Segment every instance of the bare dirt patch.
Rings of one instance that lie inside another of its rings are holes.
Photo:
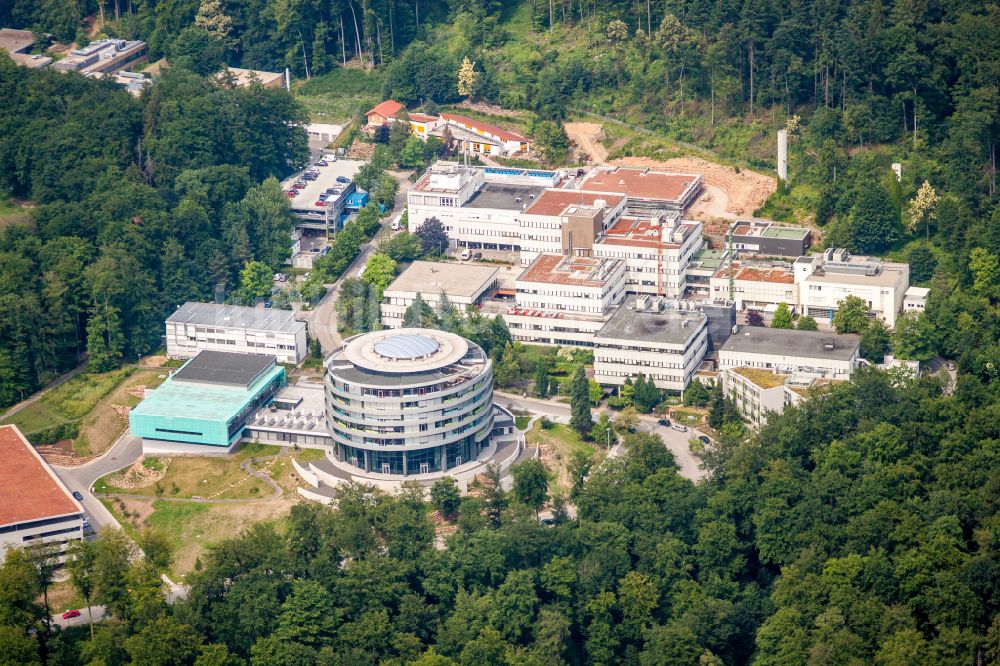
[[[597,123],[581,122],[564,123],[565,130],[568,136],[593,162],[598,164],[606,162],[608,155],[608,151],[602,143],[605,138],[602,125]]]
[[[519,112],[483,102],[474,102],[467,100],[455,105],[456,108],[462,108],[471,110],[490,115],[512,117],[518,117],[521,115]]]
[[[156,368],[163,367],[167,363],[168,359],[166,355],[151,355],[143,357],[140,361],[140,365]]]
[[[686,156],[660,161],[644,158],[630,157],[613,160],[612,164],[660,168],[680,172],[702,174],[706,187],[699,199],[688,213],[696,219],[708,219],[712,218],[733,219],[752,215],[776,189],[776,179],[754,171],[717,164],[698,157]]]
[[[107,483],[119,489],[133,490],[152,486],[165,477],[171,458],[160,458],[154,466],[146,466],[144,456],[140,456],[131,466],[107,478]]]
[[[348,159],[371,160],[374,155],[376,146],[375,144],[365,143],[355,140],[347,151],[346,156]]]

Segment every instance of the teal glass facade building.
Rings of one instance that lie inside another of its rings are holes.
[[[204,351],[184,365],[129,413],[130,434],[141,439],[228,448],[239,440],[246,424],[256,411],[269,403],[286,382],[285,369],[276,363],[274,356],[236,354],[225,352]]]

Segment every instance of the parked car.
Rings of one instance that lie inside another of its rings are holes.
[[[73,490],[72,495],[77,501],[81,501],[84,499],[82,493],[78,491],[74,491]]]
[[[272,306],[272,302],[270,301],[264,301],[264,305],[263,303],[264,308],[271,308]]]
[[[658,419],[657,424],[660,426],[669,427],[671,426],[671,422],[669,419],[665,418],[660,418],[662,419]]]
[[[680,424],[676,424],[671,425],[671,428],[677,431],[682,432],[688,432],[688,427]]]
[[[707,445],[712,443],[712,439],[705,435],[700,435],[698,438],[702,443]]]
[[[325,200],[318,200],[313,204],[318,207],[322,207],[326,205],[326,204]]]
[[[475,252],[473,255],[473,259],[477,259],[476,260],[482,259],[482,253],[480,252]]]
[[[460,256],[461,260],[466,261],[470,259],[471,255],[471,251],[467,248],[462,251],[462,252]]]
[[[352,181],[348,178],[344,176],[339,176],[336,178],[336,182],[343,184],[347,184],[351,182]]]
[[[328,166],[327,162],[323,161],[320,161],[315,164],[317,165],[315,166],[324,167]]]
[[[80,617],[81,613],[78,609],[71,609],[66,611],[62,615],[62,619],[67,620],[73,618]]]

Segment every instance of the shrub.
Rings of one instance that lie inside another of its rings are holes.
[[[548,430],[554,427],[555,423],[545,416],[542,416],[539,421],[540,427],[544,430]]]
[[[34,445],[48,445],[66,439],[71,439],[76,438],[79,434],[79,425],[74,422],[69,423],[64,423],[39,431],[33,433],[28,436],[29,441]]]

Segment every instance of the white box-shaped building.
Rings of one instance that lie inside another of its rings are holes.
[[[382,324],[387,328],[401,328],[406,311],[419,293],[424,301],[436,311],[440,308],[442,294],[446,295],[449,303],[463,313],[468,305],[479,305],[485,297],[497,288],[500,270],[494,266],[467,264],[414,261],[394,280],[384,292],[381,307]]]
[[[187,302],[166,319],[166,338],[167,356],[174,358],[191,358],[203,350],[275,355],[280,363],[299,364],[308,354],[308,342],[305,322],[295,320],[293,311],[193,302]]]
[[[806,331],[746,326],[741,328],[728,339],[719,351],[719,370],[742,366],[773,370],[780,373],[809,373],[829,379],[848,379],[859,364],[860,337],[852,334],[838,335],[832,332]]]
[[[696,310],[665,310],[666,299],[641,296],[635,299],[630,299],[618,307],[594,338],[594,379],[604,385],[623,385],[628,378],[634,379],[640,374],[653,381],[658,388],[678,392],[686,388],[708,349],[707,316]]]

